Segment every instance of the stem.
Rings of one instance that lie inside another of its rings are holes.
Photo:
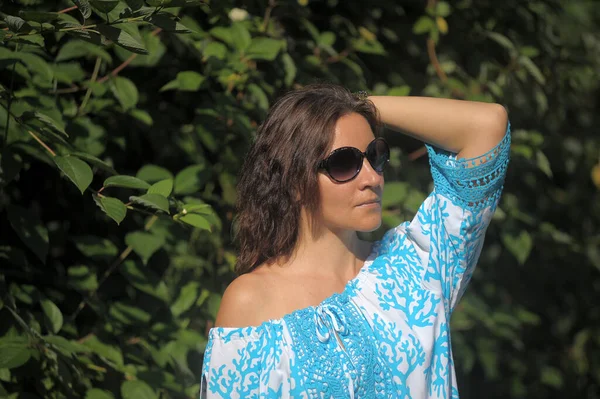
[[[77,6],[74,6],[58,11],[59,15],[61,13],[65,13],[69,12],[78,8]]]
[[[8,142],[8,136],[10,117],[10,110],[12,102],[13,96],[13,86],[15,70],[17,63],[15,61],[12,68],[10,81],[9,88],[9,95],[7,107],[7,117],[6,124],[4,132],[4,138],[2,144],[3,148],[7,146]],[[19,43],[17,43],[15,48],[15,52],[18,52]]]
[[[101,58],[97,57],[96,61],[90,82],[90,84],[87,90],[83,100],[78,110],[77,115],[81,115],[91,95],[93,83],[95,82],[100,68],[101,62]]]
[[[117,76],[119,72],[129,65],[138,55],[137,53],[133,53],[130,57],[118,66],[112,71],[110,73],[103,77],[98,80],[98,83],[102,83],[109,79],[112,76]],[[160,28],[155,28],[151,33],[152,36],[155,36],[163,30]]]
[[[260,32],[265,32],[268,25],[269,21],[270,20],[272,11],[276,5],[276,1],[274,0],[269,0],[269,5],[266,10],[265,13],[261,27]]]
[[[412,152],[408,155],[408,158],[410,161],[414,161],[420,158],[426,154],[427,152],[427,150],[425,146],[423,146],[418,149]]]
[[[133,251],[133,247],[127,246],[117,258],[113,262],[105,272],[98,282],[98,286],[95,290],[91,292],[88,298],[84,298],[79,304],[77,308],[74,312],[69,318],[72,322],[85,307],[88,299],[96,295],[100,287],[114,271],[129,255]],[[149,231],[153,224],[158,220],[158,216],[153,215],[144,226],[144,231]]]
[[[28,133],[45,149],[54,157],[56,156],[56,153],[47,145],[39,138],[36,134],[29,130]]]
[[[13,316],[19,325],[27,332],[34,337],[39,339],[44,340],[42,336],[35,330],[28,325],[18,314],[18,313],[9,306],[5,306]]]

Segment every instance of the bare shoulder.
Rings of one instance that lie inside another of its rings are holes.
[[[269,283],[261,273],[248,273],[237,277],[226,289],[222,299],[215,323],[215,327],[243,327],[260,325],[263,321],[262,311],[269,302],[268,291]]]

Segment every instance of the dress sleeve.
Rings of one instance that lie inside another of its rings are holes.
[[[447,302],[450,313],[463,294],[471,277],[481,252],[485,233],[499,201],[509,160],[510,144],[510,124],[508,124],[505,136],[497,146],[482,156],[470,159],[457,159],[455,154],[427,145],[434,185],[433,191],[420,207],[415,217],[406,227],[406,236],[413,244],[421,260],[422,270],[422,282],[424,287],[441,293]]]
[[[282,330],[280,325],[270,325],[264,324],[258,327],[236,328],[215,328],[211,329],[203,360],[200,395],[200,399],[272,398],[282,397],[281,392],[289,386],[289,374],[286,370],[286,365],[282,337]]]

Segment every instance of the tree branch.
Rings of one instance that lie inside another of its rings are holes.
[[[133,248],[132,246],[127,246],[117,258],[113,262],[107,269],[103,275],[98,282],[98,287],[90,293],[89,297],[83,299],[79,304],[77,308],[74,312],[69,318],[70,321],[73,321],[84,308],[85,308],[87,301],[96,295],[100,287],[114,271],[129,255],[132,252]],[[152,226],[158,219],[158,215],[153,215],[148,221],[144,227],[144,231],[149,231]]]

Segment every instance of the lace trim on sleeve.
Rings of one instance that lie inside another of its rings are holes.
[[[433,179],[436,192],[447,197],[454,203],[464,208],[479,210],[489,206],[495,207],[500,196],[509,159],[510,147],[510,122],[504,137],[498,145],[485,154],[474,158],[464,159],[457,159],[456,154],[431,146],[427,145]]]

